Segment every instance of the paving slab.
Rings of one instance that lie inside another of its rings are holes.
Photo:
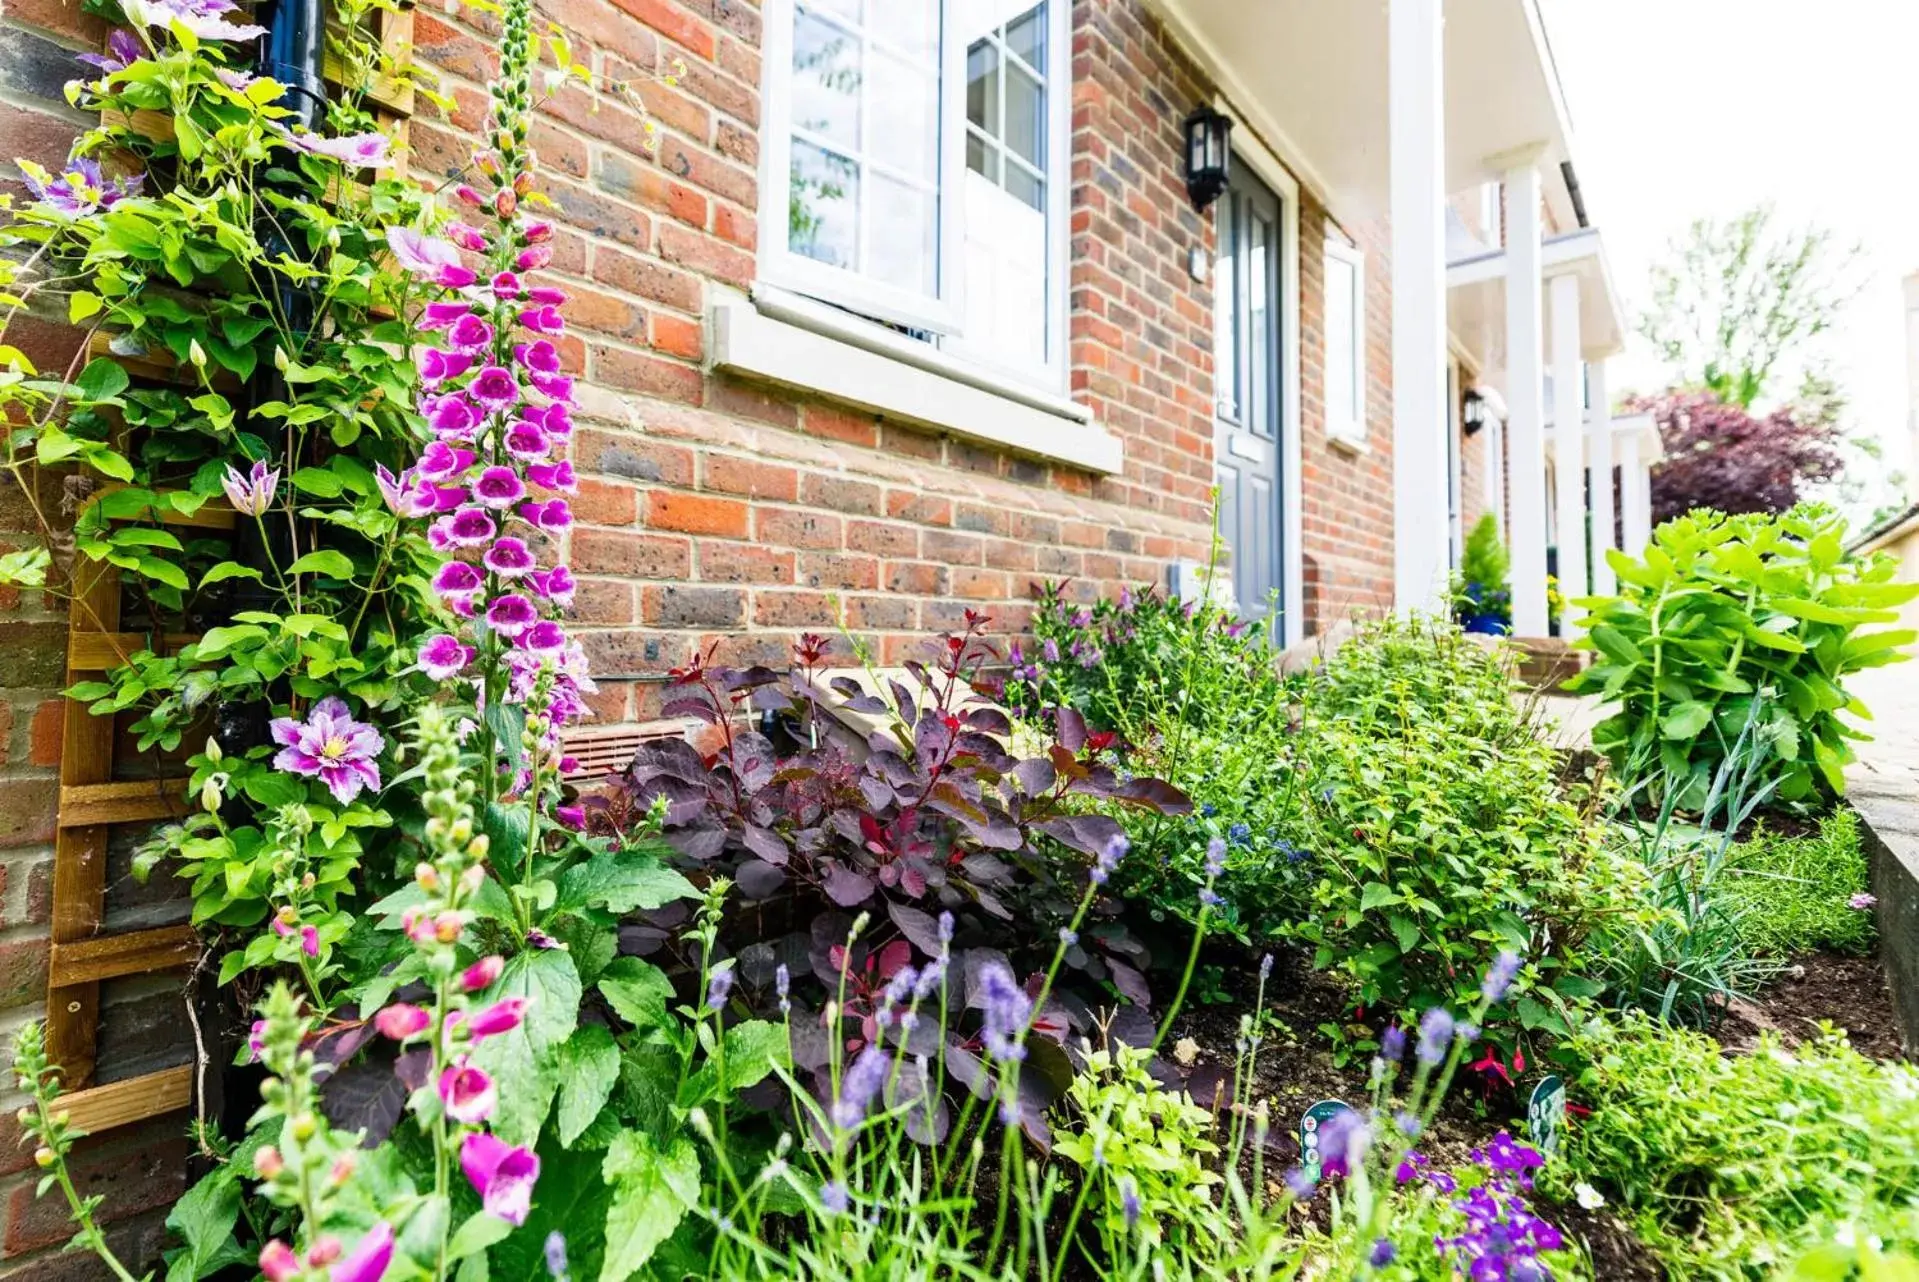
[[[1907,1050],[1919,1042],[1919,663],[1910,662],[1863,672],[1847,683],[1873,714],[1864,726],[1875,738],[1856,745],[1859,760],[1847,771],[1848,799],[1862,819],[1870,861],[1882,956]]]

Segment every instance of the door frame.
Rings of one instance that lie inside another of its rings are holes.
[[[1279,258],[1280,269],[1279,384],[1280,407],[1279,466],[1281,615],[1280,640],[1286,647],[1297,644],[1305,638],[1302,485],[1300,291],[1304,265],[1300,256],[1299,217],[1300,183],[1223,95],[1215,95],[1214,108],[1234,120],[1230,141],[1236,158],[1275,193],[1281,204]]]

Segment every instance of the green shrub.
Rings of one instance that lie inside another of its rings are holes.
[[[1510,560],[1495,516],[1487,512],[1473,527],[1466,538],[1459,568],[1453,578],[1454,614],[1462,624],[1494,625],[1501,631],[1510,630],[1511,621]]]
[[[1782,800],[1807,800],[1821,787],[1842,793],[1844,767],[1855,758],[1848,741],[1862,736],[1839,720],[1839,711],[1866,712],[1840,681],[1860,669],[1897,661],[1916,634],[1910,630],[1860,632],[1866,626],[1897,621],[1896,607],[1919,594],[1919,586],[1892,583],[1898,564],[1889,555],[1847,558],[1844,521],[1823,507],[1804,505],[1782,515],[1726,516],[1703,509],[1659,527],[1643,561],[1608,553],[1621,584],[1619,596],[1583,599],[1589,635],[1576,644],[1599,653],[1597,662],[1569,682],[1569,689],[1598,694],[1618,709],[1595,730],[1594,743],[1635,777],[1657,766],[1684,783],[1683,808],[1696,809],[1718,764],[1745,724],[1755,695],[1775,691],[1760,724]]]
[[[1789,1053],[1768,1036],[1753,1054],[1727,1056],[1713,1039],[1634,1015],[1618,1025],[1593,1023],[1570,1042],[1570,1049],[1586,1062],[1573,1094],[1593,1111],[1569,1132],[1565,1161],[1553,1178],[1595,1184],[1679,1278],[1760,1279],[1837,1225],[1856,1219],[1875,1221],[1919,1198],[1919,1072],[1908,1064],[1875,1062],[1853,1052],[1837,1034]]]
[[[1766,832],[1734,849],[1723,891],[1732,906],[1739,934],[1753,954],[1784,959],[1823,949],[1858,954],[1868,951],[1875,937],[1872,913],[1852,906],[1850,899],[1868,889],[1868,863],[1861,844],[1857,815],[1840,808],[1822,819],[1817,833],[1798,837]]]

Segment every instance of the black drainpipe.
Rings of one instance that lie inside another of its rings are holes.
[[[323,0],[263,0],[254,20],[268,29],[257,50],[258,71],[288,86],[278,105],[294,113],[284,121],[291,127],[320,130],[327,114],[323,74],[325,39]],[[211,984],[203,970],[194,995],[202,1029],[211,1034],[206,1050],[215,1066],[204,1082],[203,1114],[230,1138],[239,1139],[257,1102],[262,1071],[257,1065],[233,1066],[233,1050],[247,1039],[252,1015]],[[269,700],[224,701],[215,709],[215,733],[226,752],[238,754],[268,741]],[[265,570],[270,544],[273,561],[284,567],[293,559],[293,531],[278,519],[268,523],[264,540],[259,523],[243,518],[235,526],[235,560]],[[244,395],[247,405],[287,399],[288,386],[273,353],[263,353]],[[307,289],[283,283],[276,303],[294,334],[303,336],[313,319],[313,300]],[[276,603],[265,587],[239,579],[227,604],[232,612],[272,608]],[[259,228],[263,246],[270,256],[304,256],[304,245],[282,233],[277,223],[268,221]],[[289,484],[290,468],[283,470],[282,495]]]

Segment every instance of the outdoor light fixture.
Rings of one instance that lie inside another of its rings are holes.
[[[1229,135],[1233,123],[1230,118],[1203,102],[1184,121],[1184,131],[1186,148],[1185,173],[1187,189],[1196,208],[1203,210],[1224,191],[1228,183],[1230,158]]]
[[[1475,434],[1484,427],[1488,417],[1488,408],[1485,397],[1476,389],[1470,389],[1464,395],[1462,405],[1462,423],[1465,435],[1470,436]]]

